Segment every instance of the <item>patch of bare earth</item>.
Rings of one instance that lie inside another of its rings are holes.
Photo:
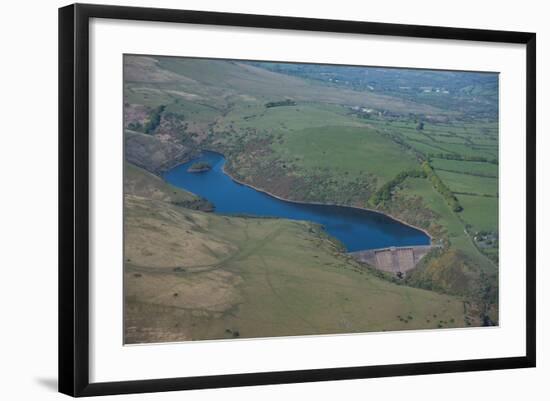
[[[143,125],[145,120],[148,118],[150,112],[146,106],[137,104],[132,104],[126,103],[124,106],[124,124],[127,128],[127,126],[132,123],[139,123]]]
[[[186,146],[180,143],[169,141],[163,141],[152,135],[126,131],[125,134],[125,157],[127,161],[154,173],[160,172],[176,165],[186,160],[190,154],[191,150]]]

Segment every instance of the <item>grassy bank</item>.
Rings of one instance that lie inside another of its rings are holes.
[[[181,208],[166,202],[127,195],[125,201],[126,210],[125,233],[125,342],[130,343],[174,341],[185,340],[340,333],[449,327],[464,327],[475,318],[465,306],[461,298],[395,284],[378,277],[340,252],[339,248],[316,226],[309,223],[270,219],[227,217]]]
[[[442,108],[437,108],[432,96],[444,98],[443,92],[422,92],[417,97],[406,90],[378,92],[374,89],[351,90],[340,84],[332,84],[267,70],[247,63],[156,57],[131,57],[125,59],[125,94],[126,159],[156,174],[206,148],[222,152],[227,157],[226,170],[238,180],[290,200],[329,203],[375,208],[428,231],[437,243],[445,245],[445,253],[432,256],[430,266],[425,265],[408,284],[456,295],[477,303],[479,297],[456,283],[475,283],[479,289],[487,283],[493,286],[498,260],[498,124],[486,117],[492,114],[481,110],[468,114],[445,107],[458,104],[473,88],[464,88],[452,102],[441,102]],[[442,181],[413,176],[404,178],[404,173],[421,170],[423,162]],[[206,226],[196,225],[206,235],[216,226],[216,216],[210,216]],[[138,130],[158,116],[158,122],[147,134]],[[478,109],[484,107],[471,95],[466,102]],[[251,238],[262,233],[239,227]],[[454,197],[461,208],[448,205]],[[486,309],[496,310],[496,304]],[[232,244],[240,249],[243,244]],[[374,205],[368,199],[377,199]],[[291,260],[283,262],[294,266]],[[275,104],[284,106],[266,107]]]

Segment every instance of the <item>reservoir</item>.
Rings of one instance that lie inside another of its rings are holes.
[[[199,157],[166,172],[163,177],[170,184],[198,195],[210,201],[215,207],[215,213],[228,215],[235,214],[242,214],[263,217],[275,217],[296,220],[307,220],[322,225],[327,233],[339,240],[349,252],[395,246],[430,245],[430,238],[424,232],[395,220],[383,214],[367,210],[343,206],[323,205],[291,202],[274,197],[237,182],[223,172],[224,158],[221,154],[205,151]],[[194,173],[187,171],[190,166],[198,162],[208,162],[212,167],[209,171]]]

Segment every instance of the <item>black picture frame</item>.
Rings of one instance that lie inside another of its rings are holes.
[[[536,34],[532,33],[380,23],[179,10],[79,4],[59,8],[59,343],[59,391],[72,396],[84,396],[181,390],[351,379],[534,367],[536,363],[536,262],[535,258],[536,230],[535,183],[536,109]],[[95,383],[89,382],[89,248],[89,129],[89,81],[89,23],[91,18],[166,22],[245,27],[361,34],[522,44],[526,45],[526,109],[527,192],[526,231],[527,235],[526,282],[526,355],[517,357],[387,365],[222,375]]]

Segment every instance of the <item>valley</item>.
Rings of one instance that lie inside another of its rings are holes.
[[[125,321],[128,342],[155,342],[230,337],[236,332],[247,337],[355,331],[373,331],[413,328],[463,327],[498,323],[498,107],[495,113],[495,79],[483,74],[430,72],[416,74],[372,68],[367,75],[349,70],[343,82],[335,66],[331,70],[298,64],[265,63],[126,55],[124,64],[125,184],[126,208],[164,221],[150,224],[164,234],[154,243],[165,252],[162,262],[137,251],[151,240],[145,230],[136,238],[126,235],[134,254],[125,264],[128,311],[134,318]],[[347,258],[339,245],[311,223],[264,218],[214,215],[215,203],[168,185],[159,178],[178,165],[197,158],[206,149],[225,155],[225,170],[233,179],[287,200],[359,207],[382,212],[429,233],[437,247],[402,279]],[[274,316],[270,330],[237,325],[220,310],[200,307],[183,310],[196,291],[193,282],[214,284],[216,291],[205,287],[205,304],[233,305],[229,309],[241,319],[258,315],[254,308],[279,305],[273,295],[261,301],[262,294],[271,292],[268,282],[249,279],[277,271],[287,278],[275,285],[291,305],[272,314],[297,323],[280,330]],[[366,281],[353,291],[354,308],[345,308],[341,298],[316,299],[314,294],[330,293],[322,283],[355,280],[362,276]],[[437,320],[427,316],[445,314],[427,303],[435,297],[448,297],[441,305],[452,304],[453,314]],[[261,238],[268,238],[267,255],[244,252]],[[406,304],[396,300],[412,299],[422,318],[409,319]],[[139,231],[140,219],[130,220],[128,211],[125,232]],[[207,270],[221,260],[229,260],[220,279],[216,269]],[[342,307],[351,314],[348,324],[337,325]],[[318,320],[313,305],[325,307],[326,324]],[[145,335],[144,327],[163,327],[162,334]],[[185,276],[185,285],[172,293],[168,283],[175,283]],[[189,265],[206,269],[197,275],[189,275]],[[147,281],[156,262],[161,269],[154,271],[156,281]],[[154,316],[155,324],[135,317],[141,315]],[[366,318],[367,302],[377,317]],[[166,249],[164,242],[189,245],[182,249],[175,245]],[[182,319],[177,328],[171,326],[174,316]],[[228,300],[214,299],[227,290]],[[232,240],[223,233],[235,229]],[[312,316],[309,324],[297,316]],[[428,88],[425,81],[438,82]],[[268,234],[280,229],[274,238]],[[366,300],[358,302],[359,292]]]

